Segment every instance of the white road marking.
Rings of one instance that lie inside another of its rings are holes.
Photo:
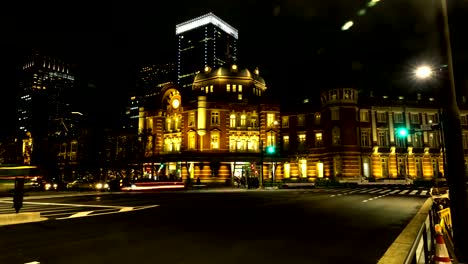
[[[26,264],[39,264],[41,263],[37,261],[34,261],[25,263]]]
[[[361,193],[369,193],[376,190],[380,190],[377,188],[373,188],[369,189],[361,191]]]
[[[135,208],[133,207],[124,207],[120,209],[119,212],[124,212],[131,211]]]
[[[121,207],[120,206],[121,210],[125,208],[132,208],[132,210],[129,210],[127,209],[121,212],[120,210],[118,211],[106,212],[91,214],[84,215],[78,217],[86,217],[104,215],[120,213],[124,212],[135,211],[152,208],[157,207],[159,207],[159,205],[147,205],[149,206],[133,207]],[[57,218],[54,220],[60,220],[69,219],[73,217],[70,216],[66,217]]]
[[[415,195],[418,191],[419,190],[414,190],[409,194],[411,195]]]
[[[395,190],[389,193],[390,194],[394,194],[398,192],[400,192],[400,190],[398,189],[396,190]]]
[[[427,192],[429,191],[425,190],[420,193],[421,196],[426,195],[427,195]]]
[[[386,189],[388,190],[384,190],[377,193],[383,193],[381,194],[388,192],[392,190],[390,189]]]
[[[369,193],[376,193],[382,191],[379,189],[376,190],[368,192]]]
[[[404,190],[399,193],[400,194],[405,194],[410,191],[408,190]]]
[[[93,212],[95,211],[81,211],[83,212],[79,212],[74,214],[70,216],[69,217],[69,218],[82,217],[86,216],[92,213]]]
[[[335,195],[330,195],[330,197],[333,197],[337,195]]]

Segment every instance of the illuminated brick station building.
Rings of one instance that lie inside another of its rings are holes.
[[[443,174],[443,157],[438,108],[433,98],[422,98],[418,95],[413,99],[364,96],[358,99],[358,90],[351,88],[341,88],[325,90],[321,94],[321,104],[303,103],[294,110],[282,111],[279,103],[272,101],[268,95],[266,83],[260,76],[258,69],[251,71],[234,64],[213,68],[205,67],[205,71],[196,75],[190,96],[185,96],[175,84],[166,85],[151,110],[140,108],[139,125],[139,134],[146,138],[146,171],[148,176],[153,172],[158,177],[165,175],[185,180],[198,178],[205,183],[233,184],[237,177],[258,177],[263,174],[264,182],[284,180],[303,180],[312,181],[318,178],[332,178],[358,181],[367,178],[385,178],[430,179]],[[461,116],[463,132],[463,147],[468,150],[467,110],[461,105]],[[405,136],[398,133],[401,128],[406,128],[409,133]]]

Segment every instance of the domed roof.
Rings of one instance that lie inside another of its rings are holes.
[[[252,74],[247,68],[240,67],[235,64],[230,65],[225,65],[215,69],[211,69],[210,67],[205,67],[204,71],[197,74],[194,79],[194,82],[200,81],[212,78],[222,77],[233,78],[250,78],[258,81],[265,84],[264,79],[256,74]],[[258,73],[258,69],[254,72]]]

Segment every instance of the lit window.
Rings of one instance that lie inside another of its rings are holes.
[[[257,127],[257,118],[256,116],[252,116],[250,120],[250,126],[253,127]]]
[[[219,149],[219,132],[212,132],[211,135],[211,149]]]
[[[238,94],[238,100],[242,100],[242,94]]]
[[[285,163],[284,166],[284,178],[290,178],[290,165],[289,163]]]
[[[236,92],[236,84],[233,84],[232,89],[233,92]]]
[[[213,85],[211,85],[210,88],[210,92],[213,93]]]
[[[239,85],[238,87],[238,91],[241,92],[242,92],[242,85]]]
[[[189,127],[193,127],[195,124],[195,112],[190,112],[189,115],[188,121],[188,125]]]
[[[194,132],[189,132],[188,137],[188,149],[192,149],[191,150],[195,149],[196,143],[196,133]]]
[[[315,115],[315,119],[314,122],[315,120],[315,125],[320,125],[321,121],[321,115],[320,113],[316,113]]]
[[[242,115],[241,118],[241,126],[244,127],[246,126],[246,115]]]
[[[273,113],[268,113],[267,116],[267,122],[268,126],[271,126],[269,127],[273,126],[275,118],[275,114]]]
[[[226,91],[229,92],[230,92],[231,88],[230,90],[231,87],[230,84],[227,84],[226,87]]]
[[[306,135],[304,134],[299,134],[298,136],[298,140],[300,144],[304,144],[306,140]]]
[[[235,128],[236,126],[236,116],[235,114],[231,114],[230,117],[230,126],[231,128]]]
[[[323,142],[322,133],[316,133],[315,136],[315,147],[321,147]]]

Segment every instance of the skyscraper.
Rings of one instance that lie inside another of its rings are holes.
[[[123,122],[123,127],[131,130],[137,131],[138,124],[139,110],[140,107],[151,108],[154,104],[157,97],[165,85],[176,82],[175,63],[171,62],[170,63],[160,64],[148,64],[140,66],[137,73],[136,86],[134,90],[129,93],[130,100],[125,113],[125,119]]]
[[[230,62],[237,62],[237,50],[238,30],[228,24],[212,13],[210,13],[176,25],[176,33],[178,41],[177,74],[177,84],[182,88],[182,92],[191,90],[195,75],[201,71],[207,66],[212,68],[216,68]]]
[[[36,51],[27,60],[22,69],[20,85],[20,95],[17,109],[19,130],[23,132],[29,131],[33,133],[38,131],[33,131],[46,127],[49,120],[62,117],[64,114],[69,112],[69,103],[67,99],[67,94],[75,85],[75,77],[71,72],[71,65],[67,64],[59,59],[48,56],[41,55]]]
[[[22,67],[21,75],[19,96],[17,104],[18,132],[18,136],[23,138],[34,139],[34,143],[36,150],[41,141],[47,138],[57,120],[62,119],[70,113],[70,102],[68,96],[76,83],[72,65],[68,64],[57,58],[40,54],[39,52],[35,51],[26,60]]]

